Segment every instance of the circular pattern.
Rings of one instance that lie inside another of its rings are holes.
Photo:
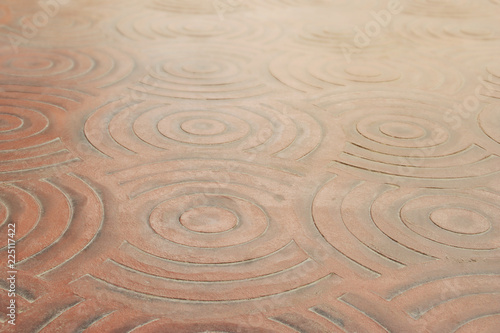
[[[457,103],[429,94],[388,92],[361,91],[342,94],[332,94],[318,101],[318,105],[327,111],[338,116],[347,138],[343,153],[337,158],[333,167],[348,170],[368,177],[400,184],[414,184],[445,187],[456,186],[462,187],[483,180],[484,184],[500,170],[497,157],[479,146],[463,134],[463,129],[468,126],[467,121],[456,109]]]
[[[179,17],[156,11],[145,12],[141,11],[139,12],[135,11],[121,17],[116,24],[116,28],[120,36],[124,36],[128,39],[139,41],[147,41],[154,40],[193,39],[194,41],[209,40],[219,40],[223,41],[232,40],[254,42],[258,42],[263,45],[279,40],[284,34],[283,27],[275,21],[265,20],[257,16],[250,19],[243,17],[234,18],[230,15],[224,15],[223,20],[216,15],[191,17],[192,16],[185,16]]]
[[[16,115],[9,114],[5,113],[0,113],[0,133],[3,132],[12,131],[18,129],[22,127],[24,122],[22,118]]]
[[[363,137],[373,142],[383,145],[405,148],[422,148],[442,145],[450,138],[445,127],[441,126],[430,120],[420,117],[409,116],[409,113],[398,116],[393,112],[388,111],[384,114],[385,109],[379,109],[373,108],[377,111],[372,115],[360,120],[356,123],[356,131]]]
[[[212,149],[225,153],[230,146],[235,151],[255,154],[259,152],[283,158],[299,159],[309,155],[317,150],[323,137],[323,131],[317,120],[303,110],[310,106],[301,107],[300,110],[283,103],[275,102],[248,107],[233,107],[225,105],[214,105],[210,108],[200,105],[198,110],[194,104],[186,107],[140,103],[128,107],[119,101],[102,107],[89,117],[85,125],[85,134],[92,145],[108,156],[116,156],[133,153],[157,156],[158,148],[185,153],[187,148],[196,149]]]
[[[400,219],[415,234],[437,243],[458,248],[485,250],[500,248],[500,241],[495,239],[500,232],[500,228],[496,225],[495,218],[496,214],[500,213],[500,209],[488,201],[482,201],[469,196],[463,197],[456,195],[439,195],[431,193],[407,200],[400,211]]]
[[[124,227],[113,231],[114,237],[124,244],[120,255],[107,262],[98,275],[99,279],[145,295],[188,301],[226,302],[233,300],[251,300],[292,291],[314,283],[332,274],[328,268],[317,263],[321,258],[311,259],[308,254],[298,246],[294,238],[302,233],[299,219],[294,210],[296,198],[287,196],[302,179],[293,172],[252,163],[229,160],[217,160],[181,159],[140,165],[113,173],[119,185],[118,192],[130,199],[120,209],[120,220],[125,221]],[[136,280],[134,271],[141,272],[141,282]]]
[[[158,122],[158,128],[161,134],[170,139],[178,142],[202,145],[214,145],[234,142],[243,138],[249,134],[251,129],[248,123],[243,120],[232,115],[215,111],[211,112],[203,111],[189,111],[185,112],[179,112],[165,117]],[[141,133],[150,117],[146,115],[138,118],[136,125],[136,133]]]
[[[47,86],[42,87],[12,84],[0,86],[0,153],[2,162],[0,166],[0,180],[8,180],[18,176],[19,172],[30,172],[49,171],[54,167],[63,165],[77,160],[76,156],[68,150],[66,144],[72,139],[65,136],[61,136],[57,129],[67,127],[68,115],[66,109],[77,110],[80,106],[78,101],[83,95],[69,89],[58,89]]]
[[[48,59],[41,59],[37,57],[25,57],[23,58],[16,58],[9,62],[10,67],[15,68],[21,71],[35,71],[51,69],[54,65],[54,63]]]
[[[0,234],[8,234],[8,223],[19,221],[16,231],[20,308],[29,321],[19,321],[19,331],[130,330],[136,331],[237,332],[272,331],[329,332],[427,331],[444,332],[490,329],[494,333],[500,309],[499,277],[500,155],[498,104],[486,104],[500,98],[500,69],[498,65],[498,0],[425,0],[401,1],[406,13],[388,16],[397,0],[151,0],[141,3],[131,0],[87,0],[78,4],[60,0],[45,0],[27,5],[27,1],[11,2],[6,20],[0,4],[0,24],[4,21],[0,64],[0,162]],[[6,256],[7,237],[2,237],[0,251]],[[97,189],[89,178],[103,185]]]
[[[417,139],[421,138],[427,134],[425,128],[417,124],[410,122],[389,122],[391,121],[382,123],[379,127],[380,132],[388,136],[399,139]]]
[[[381,71],[380,71],[375,68],[364,65],[358,66],[360,65],[352,65],[345,68],[344,69],[345,73],[351,76],[356,77],[360,77],[373,78],[378,77],[382,75]]]
[[[180,126],[182,130],[189,134],[199,135],[206,136],[211,136],[215,135],[220,134],[226,130],[226,126],[223,122],[215,120],[204,118],[206,119],[200,118],[202,119],[196,118],[198,119],[193,119],[183,122]],[[161,123],[159,126],[161,133]]]
[[[490,227],[488,220],[483,216],[475,212],[461,208],[439,208],[431,212],[430,216],[430,220],[435,224],[443,229],[456,233],[469,234],[479,234],[488,231]]]
[[[316,226],[328,242],[347,257],[370,270],[381,273],[390,272],[402,265],[414,265],[435,260],[450,258],[466,261],[470,258],[495,258],[500,254],[499,194],[478,190],[459,190],[404,188],[398,188],[385,184],[360,181],[340,175],[325,183],[316,194],[312,206],[313,218]],[[367,253],[367,248],[374,252]]]
[[[347,80],[356,82],[375,83],[394,81],[400,77],[396,72],[391,73],[392,70],[389,66],[385,67],[381,66],[377,63],[373,63],[369,65],[348,65],[343,68],[343,72],[339,72],[337,75]]]
[[[224,46],[218,49],[211,47],[195,46],[191,45],[184,45],[172,46],[170,50],[177,50],[177,52],[169,52],[163,57],[149,70],[149,74],[137,86],[132,88],[138,92],[146,95],[148,99],[160,99],[169,100],[173,99],[208,100],[223,100],[247,98],[261,95],[270,91],[258,74],[260,70],[256,63],[257,55],[251,51],[245,52],[240,48]]]
[[[174,243],[192,247],[209,248],[218,248],[243,244],[256,238],[263,234],[268,227],[267,217],[260,207],[249,201],[227,195],[223,197],[216,195],[195,194],[187,196],[181,196],[162,202],[153,209],[149,219],[149,223],[154,231],[162,237]],[[203,202],[203,205],[198,205],[197,202]],[[192,231],[199,231],[194,235]],[[236,226],[237,221],[241,222]],[[220,231],[228,231],[223,233]]]
[[[12,124],[8,130],[4,130],[0,132],[0,142],[4,142],[5,147],[8,143],[8,141],[27,139],[39,135],[45,131],[49,123],[49,119],[42,113],[33,110],[13,107],[13,106],[8,107],[4,104],[3,110],[10,113],[2,117],[5,119],[7,115],[11,121],[18,122]],[[12,144],[8,145],[12,146]]]
[[[207,233],[217,233],[227,231],[235,227],[238,222],[237,216],[229,210],[218,207],[209,207],[204,206],[193,208],[185,212],[180,216],[179,220],[182,225],[191,231]]]
[[[82,252],[94,239],[102,225],[102,201],[94,187],[85,180],[76,175],[69,175],[58,173],[57,178],[0,184],[0,221],[3,214],[9,220],[9,224],[5,223],[0,223],[0,231],[5,233],[12,228],[10,224],[15,222],[16,256],[16,269],[28,271],[35,275],[41,275],[49,271],[56,271],[59,277],[65,273],[56,269],[68,260]],[[72,202],[80,202],[79,209],[86,211],[85,216],[74,214]],[[0,241],[0,251],[7,255],[7,238]],[[83,196],[86,201],[80,201]]]
[[[463,75],[453,67],[444,66],[432,59],[421,60],[412,59],[416,56],[409,54],[391,58],[371,56],[369,60],[364,59],[357,61],[355,57],[319,53],[311,54],[289,53],[276,58],[269,64],[269,71],[277,80],[286,85],[297,90],[310,93],[324,90],[328,91],[337,90],[343,86],[366,86],[376,84],[388,87],[392,86],[396,88],[405,87],[429,91],[436,91],[448,93],[456,93],[462,89],[465,81]]]
[[[75,67],[74,61],[71,59],[77,57],[77,55],[70,52],[62,51],[61,53],[43,52],[36,54],[29,52],[20,53],[14,58],[10,55],[0,57],[0,67],[3,75],[18,77],[44,77],[64,75]]]
[[[75,50],[63,49],[44,50],[40,49],[20,49],[17,54],[6,53],[0,56],[0,74],[4,75],[11,80],[28,81],[38,82],[41,78],[54,84],[63,84],[73,86],[88,86],[92,88],[105,88],[120,82],[131,74],[135,65],[129,57],[123,54],[116,48],[91,48]]]

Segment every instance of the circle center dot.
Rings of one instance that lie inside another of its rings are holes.
[[[489,230],[490,224],[487,218],[475,212],[461,208],[443,208],[433,211],[430,215],[430,220],[438,226],[446,230],[463,234],[478,234]]]
[[[203,135],[207,136],[220,134],[220,133],[224,132],[226,128],[225,124],[219,121],[211,119],[193,119],[185,121],[181,124],[181,128],[187,133],[197,135]]]
[[[236,226],[238,219],[233,213],[225,209],[217,207],[196,207],[185,212],[180,216],[179,220],[182,225],[191,231],[209,233],[217,233],[229,230]]]
[[[389,136],[401,139],[415,139],[421,137],[425,134],[425,130],[419,126],[402,122],[390,122],[382,124],[379,128],[382,133]]]

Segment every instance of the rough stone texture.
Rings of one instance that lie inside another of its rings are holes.
[[[322,332],[499,332],[500,319],[500,0],[260,0],[32,1],[4,1],[0,6],[0,254],[0,321],[4,332]],[[7,323],[8,286],[7,250],[8,224],[16,224],[16,327]]]

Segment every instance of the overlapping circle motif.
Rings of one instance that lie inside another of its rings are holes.
[[[500,216],[500,208],[497,203],[499,196],[484,191],[457,192],[442,190],[421,190],[416,192],[402,189],[390,192],[380,196],[380,200],[389,200],[390,204],[388,209],[376,203],[373,206],[374,221],[385,234],[407,247],[434,256],[443,256],[443,251],[446,255],[458,258],[462,255],[467,256],[489,256],[485,251],[491,251],[490,255],[498,255],[500,247],[500,228],[497,217]]]
[[[79,92],[68,89],[62,89],[24,85],[9,84],[0,86],[0,90],[4,88],[6,92],[0,92],[0,159],[4,162],[0,166],[0,179],[9,179],[19,172],[35,171],[68,163],[78,159],[66,146],[67,137],[61,137],[56,129],[62,127],[68,119],[68,109],[79,107],[78,98],[83,97]],[[40,101],[36,100],[43,94],[50,96]]]
[[[378,272],[383,272],[400,264],[409,265],[431,261],[436,258],[451,258],[467,260],[471,258],[491,258],[498,257],[500,250],[500,227],[498,219],[500,213],[499,198],[498,194],[480,190],[462,190],[401,188],[373,183],[350,180],[339,175],[325,184],[316,195],[312,210],[315,223],[326,240],[345,255],[366,267]],[[343,197],[341,205],[335,199],[335,193],[342,193]],[[363,248],[370,248],[374,253],[367,253]],[[360,211],[356,211],[356,207],[366,207]],[[348,239],[349,243],[341,242]]]
[[[131,88],[142,92],[150,98],[170,99],[209,100],[227,100],[253,97],[263,95],[271,90],[257,73],[261,70],[256,60],[256,54],[252,51],[245,53],[240,49],[227,47],[220,49],[199,47],[191,44],[187,46],[177,45],[177,52],[170,52],[156,62],[149,71],[149,75],[142,80],[139,86]]]
[[[9,227],[8,223],[15,223],[17,248],[16,255],[16,264],[19,269],[29,270],[34,273],[41,274],[58,267],[70,258],[81,252],[93,241],[101,226],[102,220],[102,202],[94,187],[84,179],[74,174],[64,174],[52,179],[47,179],[36,181],[24,181],[13,184],[4,184],[0,186],[0,218],[5,217],[4,223],[0,224],[0,228],[6,232]],[[85,201],[79,209],[85,210],[85,217],[76,213],[70,200],[80,200],[84,195]],[[1,252],[7,251],[5,238],[0,244]],[[67,191],[67,186],[71,184],[71,191]]]
[[[119,33],[129,39],[140,41],[155,41],[161,39],[165,40],[186,39],[192,39],[196,41],[207,40],[207,39],[225,41],[229,40],[255,42],[255,43],[264,44],[275,42],[281,38],[284,34],[283,29],[277,22],[258,21],[240,18],[236,20],[231,18],[231,16],[225,17],[223,21],[217,15],[178,18],[170,16],[166,13],[152,11],[147,13],[132,13],[121,18],[116,24],[116,28]]]
[[[336,166],[367,174],[390,177],[391,181],[412,182],[418,181],[445,185],[477,177],[491,177],[500,170],[495,164],[499,157],[480,147],[473,141],[463,136],[461,129],[464,123],[457,123],[453,116],[454,105],[453,101],[426,94],[415,93],[361,92],[331,95],[317,104],[334,113],[338,113],[348,140]],[[468,165],[467,170],[462,167]]]
[[[252,242],[260,242],[269,237],[276,237],[276,243],[270,247],[278,246],[280,239],[288,239],[278,247],[285,245],[290,240],[285,232],[282,236],[274,232],[282,228],[280,225],[283,218],[276,214],[289,204],[282,195],[280,189],[286,188],[290,182],[285,177],[299,178],[292,173],[245,163],[241,164],[236,161],[227,161],[227,169],[218,169],[224,161],[209,162],[201,160],[174,160],[170,162],[162,162],[124,170],[117,173],[118,179],[126,179],[126,175],[131,175],[133,179],[128,179],[125,184],[133,203],[130,208],[137,210],[134,215],[147,215],[148,223],[151,227],[142,232],[154,231],[160,238],[154,237],[160,241],[168,240],[170,244],[185,246],[201,250],[210,248],[227,254],[230,247],[243,245]],[[275,179],[269,179],[267,184],[260,174],[265,172],[276,175]],[[256,189],[248,182],[253,179],[263,185]],[[133,238],[142,237],[141,234],[130,234]],[[239,253],[238,256],[246,256],[252,253]],[[159,248],[167,257],[169,252]],[[163,174],[158,173],[159,168],[163,170]]]
[[[47,77],[52,75],[56,76],[69,71],[76,66],[71,58],[77,58],[75,54],[65,51],[61,53],[56,53],[48,51],[39,51],[38,54],[31,52],[23,52],[14,57],[10,54],[1,56],[0,60],[2,65],[2,74],[15,77],[34,77],[32,76]]]
[[[405,59],[393,58],[389,60],[382,57],[368,60],[348,61],[341,55],[288,53],[276,58],[269,66],[270,73],[280,82],[299,91],[309,92],[334,91],[340,87],[347,86],[357,86],[361,87],[373,84],[398,87],[405,87],[430,91],[442,92],[451,94],[460,91],[463,87],[465,81],[462,73],[451,66],[445,67],[441,64],[437,67],[433,59],[429,59],[424,66],[410,60],[413,56],[408,54]]]
[[[170,139],[178,142],[203,145],[214,145],[234,142],[243,138],[249,134],[251,129],[249,124],[243,120],[230,114],[213,113],[201,111],[189,111],[172,114],[163,118],[158,122],[158,129],[161,134]],[[139,127],[141,123],[141,119],[139,117],[137,126]]]
[[[230,35],[234,31],[242,30],[239,22],[225,21],[220,21],[216,16],[212,17],[205,17],[193,19],[185,18],[182,20],[171,17],[166,13],[152,11],[146,14],[144,13],[132,13],[119,20],[116,24],[116,29],[127,38],[134,40],[144,40],[169,39],[183,37],[202,38],[224,36]]]
[[[442,145],[450,139],[450,134],[446,127],[440,126],[433,121],[418,117],[414,117],[407,114],[396,117],[396,113],[390,113],[386,114],[377,114],[367,118],[362,119],[351,126],[355,126],[358,133],[371,142],[383,145],[404,148],[421,148]],[[440,135],[435,134],[440,133]]]
[[[35,82],[41,78],[50,81],[53,85],[70,83],[77,87],[100,88],[105,88],[121,81],[130,75],[135,66],[134,61],[115,48],[104,47],[73,50],[69,49],[55,49],[51,50],[37,49],[20,49],[17,54],[6,53],[0,56],[0,73],[12,81]]]
[[[86,0],[78,3],[60,0],[21,1],[0,6],[0,78],[0,234],[9,235],[9,224],[16,223],[16,258],[19,331],[74,331],[263,332],[458,331],[497,330],[500,310],[500,283],[498,269],[500,254],[500,108],[499,24],[499,0],[402,0],[403,13],[383,17],[394,3],[389,0],[146,0]],[[7,256],[9,237],[0,237],[0,255]],[[473,111],[459,109],[474,97],[479,100]],[[27,37],[30,23],[37,28]]]
[[[301,227],[293,207],[294,199],[286,195],[302,178],[291,170],[283,170],[244,161],[224,160],[177,159],[163,162],[145,164],[117,171],[114,175],[119,183],[121,191],[127,194],[129,201],[120,208],[120,216],[126,225],[115,233],[125,240],[124,251],[111,261],[103,273],[97,276],[108,282],[138,292],[167,298],[182,299],[188,301],[208,301],[213,302],[250,299],[279,294],[315,283],[332,274],[329,270],[315,263],[294,241]],[[133,274],[131,270],[144,273],[145,283],[131,284],[118,276]],[[242,292],[236,292],[242,285],[253,286]],[[143,258],[144,264],[137,267],[138,258]],[[184,288],[191,288],[185,293]]]
[[[317,120],[304,110],[293,107],[283,103],[275,102],[249,107],[236,107],[221,105],[208,107],[194,104],[185,107],[157,104],[138,104],[128,107],[119,101],[101,107],[89,117],[85,126],[86,136],[92,145],[108,156],[115,156],[132,152],[144,154],[157,153],[159,148],[173,151],[187,149],[225,149],[230,146],[240,152],[260,152],[284,158],[300,159],[316,151],[322,140],[322,129]],[[306,133],[312,133],[306,139]]]
[[[428,195],[417,198],[405,203],[401,211],[401,219],[410,230],[423,237],[438,243],[460,248],[484,250],[494,249],[500,247],[500,242],[496,241],[500,232],[495,224],[495,218],[500,212],[499,208],[490,203],[468,197],[440,195]]]
[[[187,197],[183,196],[163,202],[154,208],[151,213],[149,222],[154,231],[164,238],[181,245],[199,247],[215,248],[227,246],[232,246],[247,242],[254,239],[263,234],[268,227],[268,218],[262,208],[249,201],[234,197],[192,195]],[[204,202],[201,205],[192,204],[197,202]]]
[[[12,106],[8,108],[4,106],[1,114],[0,112],[0,142],[4,142],[4,145],[10,141],[30,138],[30,137],[38,135],[44,131],[49,126],[49,119],[44,114],[34,110],[17,108]]]

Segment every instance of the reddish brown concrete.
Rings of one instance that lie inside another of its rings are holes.
[[[316,0],[190,0],[104,1],[20,0],[0,3],[0,330],[7,332],[303,332],[499,332],[500,318],[500,2],[496,0]],[[8,254],[15,252],[15,265],[9,267]],[[7,308],[15,300],[15,311]]]

